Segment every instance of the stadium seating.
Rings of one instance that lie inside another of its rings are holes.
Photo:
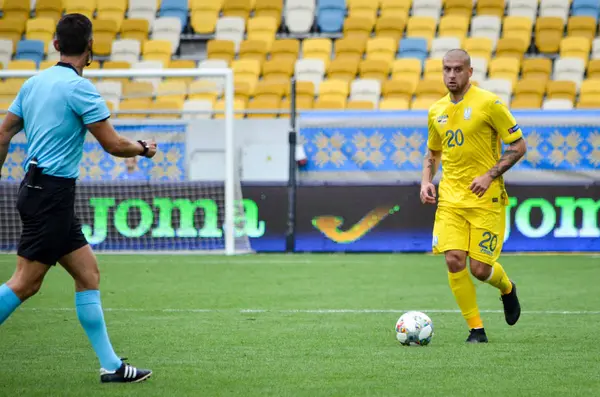
[[[250,117],[252,110],[269,110],[262,117],[274,117],[273,110],[289,107],[289,80],[294,75],[302,89],[296,101],[301,109],[425,109],[437,98],[444,95],[441,58],[452,48],[463,48],[471,54],[474,82],[495,92],[514,108],[547,109],[566,107],[589,108],[599,105],[596,79],[600,79],[600,40],[597,36],[600,5],[596,0],[290,0],[40,0],[34,1],[4,0],[0,29],[0,64],[5,67],[49,68],[58,60],[59,56],[52,43],[56,22],[64,12],[79,12],[93,18],[95,67],[100,68],[234,68],[237,117]],[[143,97],[152,104],[141,109],[153,109],[160,104],[171,110],[184,109],[218,110],[223,108],[222,83],[218,79],[183,77],[159,79],[94,79],[113,109],[135,110],[141,98],[132,98],[129,83],[147,82],[153,88]],[[186,114],[185,118],[210,117]],[[193,47],[188,46],[189,40],[196,41]]]

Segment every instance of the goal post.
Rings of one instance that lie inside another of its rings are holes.
[[[222,81],[222,101],[224,118],[223,122],[224,146],[224,180],[209,183],[189,181],[185,177],[172,181],[167,178],[151,175],[148,182],[141,184],[128,181],[123,183],[122,187],[115,187],[119,192],[120,198],[126,198],[127,188],[146,189],[155,193],[146,193],[145,204],[138,203],[143,207],[133,209],[133,214],[125,211],[125,219],[119,219],[127,230],[135,230],[130,234],[138,237],[138,245],[120,239],[114,244],[98,245],[95,249],[104,252],[123,252],[149,249],[158,252],[171,252],[192,251],[200,253],[224,253],[228,255],[251,252],[249,237],[243,233],[244,225],[240,225],[245,219],[239,167],[237,146],[234,128],[234,83],[232,70],[227,68],[169,69],[84,69],[83,76],[91,79],[96,83],[102,81],[143,81],[143,79],[154,79],[154,95],[160,82],[175,78],[183,79],[215,81],[215,79]],[[172,243],[153,245],[151,239],[168,229],[158,227],[159,231],[141,225],[144,211],[156,201],[152,194],[161,194],[161,184],[164,184],[163,193],[176,196],[181,192],[179,200],[186,200],[188,220],[183,218],[183,211],[180,207],[174,210],[179,213],[163,213],[161,208],[152,208],[154,222],[165,217],[179,223],[171,234],[167,233]],[[10,203],[10,197],[16,198],[15,190],[18,186],[18,171],[14,171],[13,186],[4,177],[0,180],[2,193],[13,193],[0,202],[0,217],[13,220],[11,227],[18,226],[18,213],[15,217],[14,201]],[[205,222],[207,217],[211,216],[211,222],[215,221],[212,213],[208,215],[206,203],[217,207],[219,232],[210,234],[215,241],[205,245],[188,241],[184,244],[178,244],[178,238],[193,238],[196,234],[201,238],[203,226],[197,224]],[[143,134],[143,126],[147,124],[151,126],[158,124],[166,125],[179,123],[191,125],[191,121],[183,118],[175,120],[171,118],[164,120],[160,119],[161,109],[144,109],[140,113],[155,113],[158,117],[151,120],[141,119],[128,119],[128,123],[138,123],[142,131],[137,133]],[[0,229],[0,250],[14,251],[16,233],[4,229],[10,224],[6,223]],[[0,79],[26,79],[40,72],[36,70],[0,70]],[[114,179],[108,182],[99,178],[104,194],[111,186],[119,184]],[[24,153],[13,154],[13,163],[24,160]],[[167,109],[167,114],[192,112],[194,111]],[[117,116],[121,113],[136,114],[136,110],[114,111]],[[185,176],[190,175],[189,164],[184,164]],[[92,214],[84,214],[85,221],[92,222]],[[189,230],[190,218],[197,232]],[[181,189],[191,189],[189,193],[183,194]],[[204,198],[195,200],[195,192]],[[84,185],[89,183],[81,180],[77,184]],[[142,231],[146,232],[144,237],[137,236]],[[187,128],[185,134],[195,133]],[[173,153],[164,156],[177,157]],[[135,197],[135,189],[129,191]],[[92,155],[99,156],[97,149]],[[128,223],[141,222],[136,226]],[[152,134],[148,134],[147,139],[153,138]],[[99,183],[95,179],[90,184]],[[159,140],[159,152],[162,146]],[[0,113],[0,119],[5,116]],[[187,222],[184,228],[182,222]],[[203,190],[214,189],[209,192]],[[99,172],[94,171],[98,177]]]

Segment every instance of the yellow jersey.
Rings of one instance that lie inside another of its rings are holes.
[[[438,206],[469,208],[479,207],[490,208],[508,204],[508,198],[502,177],[495,179],[482,197],[477,197],[469,188],[474,178],[483,175],[495,165],[500,158],[502,149],[500,139],[506,144],[510,144],[523,136],[520,128],[512,115],[496,94],[471,85],[460,102],[453,103],[449,94],[432,105],[429,110],[428,119],[428,148],[435,151],[441,151],[442,175],[438,195]]]

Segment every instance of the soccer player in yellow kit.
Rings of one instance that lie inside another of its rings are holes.
[[[443,77],[449,93],[430,107],[428,117],[428,150],[425,157],[420,194],[421,201],[426,204],[436,204],[436,190],[432,181],[441,161],[443,172],[439,187],[438,204],[433,231],[432,249],[434,254],[444,254],[448,270],[449,284],[470,330],[469,336],[466,341],[470,343],[484,343],[488,341],[477,304],[475,287],[466,266],[468,256],[471,272],[474,277],[499,289],[503,303],[506,323],[513,325],[518,321],[521,311],[515,284],[511,281],[498,261],[503,245],[505,230],[505,206],[509,203],[502,176],[509,169],[526,153],[526,145],[521,130],[510,112],[496,94],[471,85],[470,80],[472,73],[470,58],[467,52],[458,49],[449,51],[443,59]],[[509,146],[503,154],[501,141]]]

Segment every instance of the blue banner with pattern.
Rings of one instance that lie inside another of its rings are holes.
[[[308,157],[307,171],[324,171],[328,172],[351,171],[371,172],[376,171],[417,171],[421,169],[422,159],[426,149],[427,133],[426,112],[402,112],[336,113],[328,112],[308,114],[302,117],[300,124],[301,139]],[[524,170],[546,170],[575,171],[596,170],[600,168],[600,112],[591,111],[553,112],[544,111],[536,112],[515,112],[514,113],[524,133],[528,148],[526,155],[514,168]]]
[[[171,124],[115,124],[114,126],[117,132],[135,140],[140,139],[153,139],[157,141],[159,149],[154,159],[139,158],[129,171],[126,167],[126,159],[115,157],[106,152],[96,140],[90,136],[85,140],[82,160],[80,164],[80,181],[105,181],[128,180],[167,181],[182,181],[186,180],[185,161],[185,135],[187,127],[185,123]],[[14,181],[19,181],[23,178],[27,147],[25,139],[22,132],[13,138],[10,147],[9,152],[2,171],[3,180]]]

